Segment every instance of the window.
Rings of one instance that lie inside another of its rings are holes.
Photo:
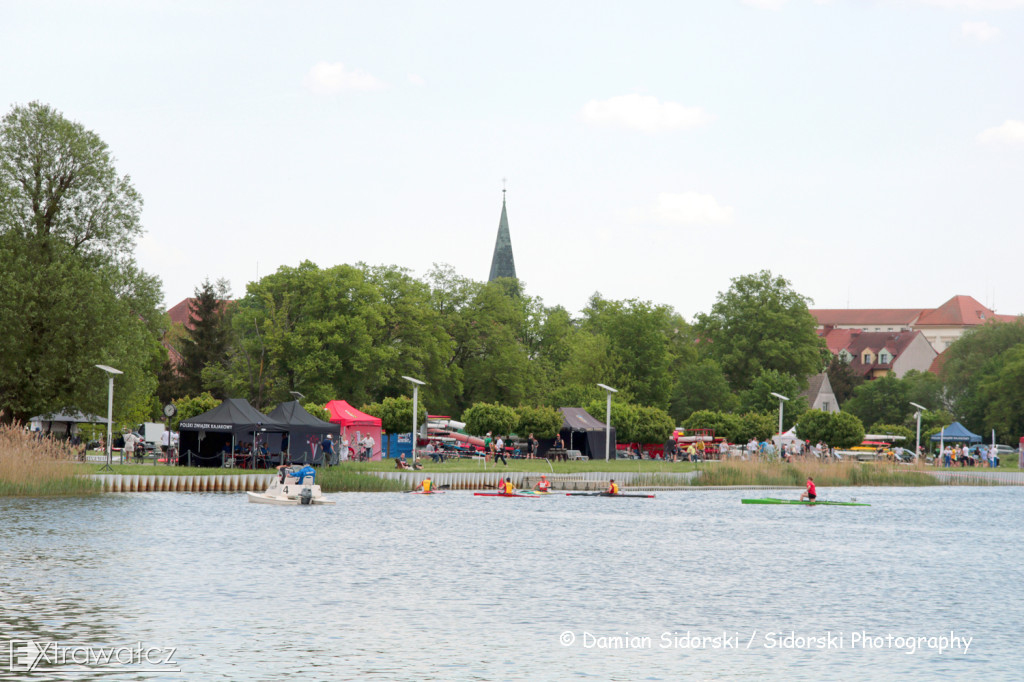
[[[822,401],[822,411],[828,412],[829,410],[829,403],[828,401],[824,401],[823,403]]]
[[[863,355],[862,362],[865,364],[870,364],[871,362],[871,356],[870,352],[865,352]]]
[[[885,364],[889,362],[890,361],[890,357],[888,353],[884,352],[882,352],[879,356],[879,361],[880,363]]]

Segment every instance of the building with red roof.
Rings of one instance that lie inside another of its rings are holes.
[[[959,295],[952,298],[936,309],[810,309],[811,314],[818,320],[819,331],[827,339],[831,330],[859,330],[863,332],[889,332],[920,331],[937,352],[942,352],[967,330],[992,320],[1012,322],[1017,316],[997,314],[969,296]],[[837,336],[836,344],[841,343]]]
[[[825,339],[830,351],[840,359],[848,364],[853,372],[868,379],[872,379],[891,374],[901,379],[909,370],[928,371],[937,355],[930,343],[920,331],[878,332],[844,329],[832,329],[827,332],[820,332]]]

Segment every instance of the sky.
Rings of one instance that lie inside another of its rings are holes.
[[[188,296],[205,280],[228,279],[236,298],[258,277],[309,260],[324,268],[343,263],[397,265],[422,278],[434,264],[450,264],[464,277],[487,280],[505,188],[516,270],[528,294],[578,312],[592,294],[670,305],[688,320],[709,309],[734,278],[769,268],[821,308],[930,308],[964,293],[1004,314],[1024,313],[1021,251],[1024,216],[1024,0],[745,0],[445,2],[261,2],[82,0],[72,2],[0,0],[0,111],[35,100],[48,104],[100,135],[145,201],[136,261],[161,279],[168,307]]]

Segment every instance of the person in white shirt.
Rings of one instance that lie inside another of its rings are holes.
[[[368,434],[366,438],[366,442],[367,460],[373,459],[374,454],[375,440],[372,436]]]

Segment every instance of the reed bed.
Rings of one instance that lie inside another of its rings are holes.
[[[48,438],[38,438],[29,433],[18,423],[0,426],[0,497],[78,496],[100,493],[100,483],[79,476],[80,470],[76,464],[69,459],[70,453],[65,443]]]
[[[317,472],[316,481],[324,493],[337,492],[401,492],[406,490],[408,486],[400,481],[381,478],[373,475],[345,470],[338,467],[321,467]]]
[[[700,466],[701,475],[689,483],[696,486],[726,486],[747,485],[770,486],[803,486],[808,476],[812,477],[818,487],[860,486],[923,486],[942,485],[943,482],[917,468],[880,463],[840,462],[836,463],[806,462],[787,463],[771,462],[742,461]]]

